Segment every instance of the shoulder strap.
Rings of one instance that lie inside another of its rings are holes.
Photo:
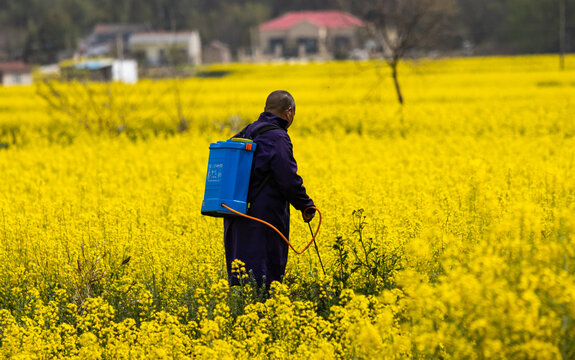
[[[259,135],[273,129],[280,129],[282,128],[274,124],[267,124],[260,127],[253,133],[251,138],[253,140]]]
[[[241,136],[240,137],[244,138],[245,134],[246,131],[250,124],[247,125],[237,134]]]
[[[252,135],[250,139],[253,140],[259,135],[273,129],[282,129],[282,128],[274,124],[265,124],[257,129]],[[249,126],[251,126],[253,123],[246,125],[238,134],[240,137],[245,138],[246,132]]]

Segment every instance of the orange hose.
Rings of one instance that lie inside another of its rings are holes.
[[[296,250],[289,241],[276,227],[269,223],[263,220],[244,214],[233,209],[222,203],[221,206],[227,209],[236,214],[249,219],[257,221],[266,225],[270,227],[277,232],[295,253],[299,255],[306,251],[315,240],[319,231],[321,225],[322,219],[321,212],[315,206],[311,206],[305,209],[304,213],[310,209],[314,209],[318,212],[319,216],[319,222],[316,230],[313,236],[311,241],[300,251]]]

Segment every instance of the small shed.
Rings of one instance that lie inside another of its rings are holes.
[[[133,60],[103,59],[98,59],[96,60],[86,60],[62,67],[61,71],[64,77],[68,79],[82,79],[94,81],[116,81],[131,84],[138,82],[138,71],[137,62]]]
[[[20,61],[15,61],[11,62],[0,62],[0,84],[5,86],[18,85],[29,85],[33,83],[32,68],[28,65]]]
[[[219,41],[215,40],[208,45],[204,47],[203,52],[203,63],[227,63],[231,62],[231,52],[229,46]]]
[[[202,57],[200,37],[198,31],[183,31],[179,32],[155,32],[137,33],[132,35],[129,40],[130,53],[140,59],[145,60],[146,64],[150,66],[158,66],[174,64],[190,64],[197,65],[201,64]]]

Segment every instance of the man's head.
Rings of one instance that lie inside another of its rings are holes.
[[[288,91],[281,90],[274,91],[267,97],[265,107],[265,111],[271,113],[288,121],[288,127],[292,124],[295,114],[295,102],[292,96]]]

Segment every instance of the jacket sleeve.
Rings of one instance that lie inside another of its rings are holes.
[[[310,206],[314,205],[312,199],[308,196],[304,187],[302,178],[297,173],[297,164],[293,155],[293,147],[290,138],[285,132],[282,136],[278,137],[275,144],[276,150],[271,160],[271,170],[274,178],[278,185],[281,192],[288,201],[296,209],[301,211]]]

